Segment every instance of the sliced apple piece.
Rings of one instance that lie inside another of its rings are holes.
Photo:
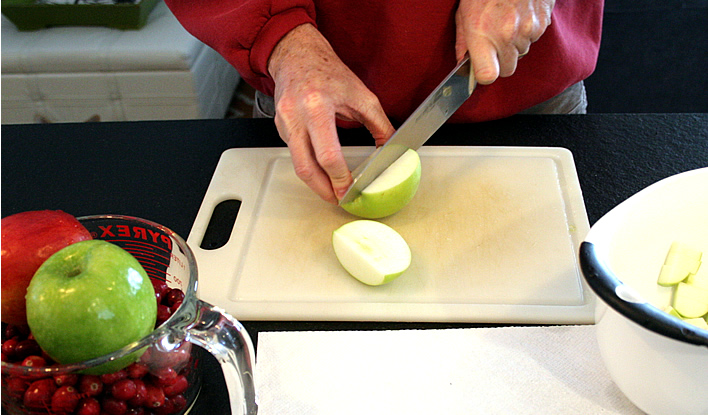
[[[675,310],[682,316],[689,319],[701,317],[708,313],[708,289],[694,285],[691,285],[680,281],[676,286],[673,296],[672,305]]]
[[[677,241],[673,241],[670,247],[665,260],[665,263],[670,264],[676,262],[688,262],[693,263],[697,267],[701,261],[702,255],[701,251],[683,242]],[[695,270],[691,271],[695,273]]]
[[[668,287],[674,285],[687,279],[690,274],[689,270],[690,266],[688,266],[684,263],[674,263],[670,264],[663,264],[660,270],[660,273],[657,282],[659,285]]]
[[[708,289],[708,265],[702,265],[695,274],[691,274],[687,277],[685,283],[698,286]]]
[[[671,306],[667,306],[664,310],[669,315],[682,319],[684,318]]]
[[[410,202],[416,193],[420,182],[421,174],[421,162],[418,154],[415,150],[409,149],[393,163],[370,184],[353,201],[343,204],[342,208],[352,214],[363,218],[374,219],[392,215],[400,210]]]
[[[684,243],[677,241],[673,241],[670,247],[661,270],[657,281],[659,285],[666,286],[671,286],[686,279],[691,274],[695,274],[698,270],[701,264],[702,252]]]
[[[347,223],[334,231],[332,240],[335,253],[340,263],[350,275],[367,285],[379,285],[387,283],[397,278],[411,265],[411,252],[409,246],[400,234],[390,227],[382,223],[369,220],[357,220]]]

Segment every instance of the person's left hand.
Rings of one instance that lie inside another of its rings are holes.
[[[531,44],[539,39],[551,22],[551,14],[556,0],[461,0],[455,16],[456,24],[456,57],[459,62],[468,51],[477,82],[484,85],[490,84],[500,77],[508,77],[515,72],[518,59],[528,52]]]
[[[288,145],[296,175],[324,200],[336,205],[354,180],[343,155],[336,128],[336,119],[359,122],[369,130],[377,146],[383,145],[395,131],[376,96],[365,85],[339,58],[323,35],[312,24],[303,24],[291,30],[275,47],[270,57],[268,67],[275,84],[275,101],[276,111],[274,121],[281,137]]]

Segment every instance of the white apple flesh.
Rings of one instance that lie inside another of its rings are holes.
[[[359,196],[352,201],[342,205],[343,209],[352,214],[363,218],[374,219],[389,216],[399,211],[410,202],[416,193],[420,182],[421,174],[421,162],[418,154],[415,150],[409,149],[393,163],[370,184],[365,188]]]
[[[369,220],[356,220],[342,226],[333,232],[333,247],[338,260],[348,273],[361,282],[368,285],[381,285],[392,281],[402,274],[411,264],[411,252],[409,246],[400,234],[385,224]]]

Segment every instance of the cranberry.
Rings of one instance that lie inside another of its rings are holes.
[[[54,379],[57,386],[76,386],[78,382],[79,378],[79,374],[61,374],[56,376],[55,374]]]
[[[185,392],[189,385],[187,379],[184,375],[179,375],[175,381],[172,385],[165,386],[163,389],[164,392],[167,397],[173,397],[177,395]]]
[[[137,391],[137,387],[134,381],[130,379],[123,379],[111,385],[111,395],[117,399],[126,401],[136,396]]]
[[[71,414],[76,408],[81,398],[77,390],[72,386],[60,386],[52,396],[51,401],[51,407],[53,412],[57,414]]]
[[[120,370],[115,372],[106,374],[100,375],[101,381],[106,385],[110,385],[120,380],[124,379],[128,377],[127,371],[125,370]]]
[[[30,385],[30,381],[16,376],[11,376],[7,378],[6,384],[6,388],[7,392],[12,398],[17,399],[22,399],[23,395]]]
[[[46,361],[43,357],[39,356],[33,355],[27,357],[23,360],[21,364],[22,366],[33,367],[43,367],[47,365]]]
[[[157,313],[156,326],[158,326],[165,322],[172,314],[172,312],[168,306],[161,304],[160,303],[157,307]]]
[[[26,338],[29,334],[30,330],[28,326],[24,325],[25,326],[20,326],[9,324],[4,327],[2,334],[3,341],[17,336],[21,338]]]
[[[77,407],[75,414],[78,415],[100,415],[101,411],[101,407],[99,402],[97,399],[90,397],[86,397],[81,399]]]
[[[21,335],[20,331],[18,327],[14,325],[9,324],[3,329],[2,336],[2,340],[4,341],[12,338]]]
[[[184,301],[177,301],[177,302],[170,306],[170,308],[172,312],[173,313],[179,309],[183,302]]]
[[[144,405],[146,399],[147,393],[147,388],[145,382],[140,379],[135,379],[134,381],[136,388],[136,392],[134,397],[128,400],[128,404],[134,407],[139,407]]]
[[[168,306],[172,307],[176,304],[182,302],[185,296],[183,292],[179,289],[175,288],[172,288],[168,293],[165,300]]]
[[[25,339],[17,343],[15,347],[15,355],[18,360],[23,359],[29,356],[34,355],[38,355],[42,354],[42,350],[38,344],[34,339]]]
[[[120,400],[112,397],[105,397],[101,402],[101,407],[104,413],[111,415],[122,415],[126,413],[128,409],[127,403],[124,400]]]
[[[165,297],[169,290],[169,288],[167,285],[166,281],[157,279],[151,279],[155,293],[158,302],[163,298]]]
[[[166,397],[165,401],[162,406],[159,407],[155,409],[155,411],[156,415],[169,415],[174,413],[175,412],[174,408],[174,404],[172,400]]]
[[[49,407],[53,393],[57,390],[54,380],[51,378],[46,378],[31,383],[25,392],[23,398],[24,405],[30,409],[44,409]]]
[[[144,406],[148,408],[159,408],[164,404],[165,400],[165,396],[163,391],[160,387],[150,384],[146,384],[147,393],[146,394]]]
[[[127,414],[128,415],[143,415],[147,414],[145,408],[141,407],[137,407],[133,408],[129,408]]]
[[[97,396],[103,391],[104,385],[99,376],[95,375],[83,375],[79,382],[79,389],[82,394],[89,397]]]
[[[16,360],[16,347],[20,340],[20,336],[16,336],[7,340],[3,343],[1,348],[2,354],[6,356],[9,361]]]
[[[171,400],[173,404],[174,413],[182,411],[187,408],[187,401],[183,394],[179,394],[172,397],[171,396]]]
[[[138,379],[142,378],[148,374],[149,370],[148,366],[144,364],[136,362],[127,367],[126,370],[129,378],[134,379]]]
[[[156,386],[164,387],[172,385],[176,382],[178,377],[178,373],[174,369],[170,367],[166,367],[154,372],[152,376],[153,382]]]

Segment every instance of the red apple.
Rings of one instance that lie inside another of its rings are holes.
[[[35,272],[44,261],[54,253],[67,246],[80,241],[92,239],[90,232],[73,216],[62,211],[43,210],[23,212],[6,217],[1,219],[1,276],[2,280],[1,293],[1,312],[0,319],[4,322],[15,325],[27,325],[25,298],[27,287]]]

